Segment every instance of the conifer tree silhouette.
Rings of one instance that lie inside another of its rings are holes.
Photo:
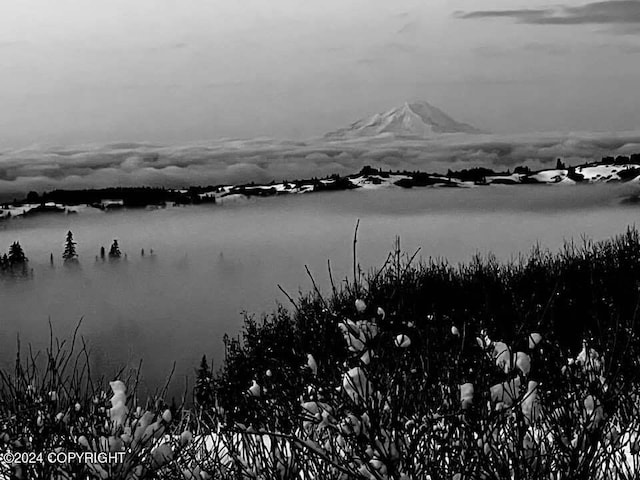
[[[110,249],[109,254],[109,258],[112,259],[118,259],[122,256],[117,239],[114,239],[114,240]]]
[[[63,253],[62,257],[65,263],[78,263],[78,257],[76,249],[77,244],[74,240],[72,232],[68,231],[66,238],[65,245],[65,249]]]
[[[11,246],[9,250],[8,259],[8,263],[11,265],[19,265],[27,263],[28,259],[25,254],[23,249],[18,241],[15,241]]]

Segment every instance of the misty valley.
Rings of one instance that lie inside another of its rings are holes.
[[[358,257],[363,269],[381,267],[397,235],[408,252],[421,248],[420,258],[441,257],[453,263],[470,260],[474,254],[492,253],[505,260],[527,253],[536,242],[555,251],[566,239],[580,242],[583,235],[597,240],[606,238],[636,223],[640,213],[635,205],[621,205],[621,200],[636,190],[629,184],[604,184],[566,188],[529,186],[464,189],[361,190],[320,195],[250,199],[245,202],[148,210],[86,210],[78,215],[39,215],[10,219],[0,224],[0,243],[5,251],[15,242],[19,242],[28,259],[28,275],[3,276],[0,297],[2,308],[0,347],[2,365],[9,366],[15,357],[17,335],[24,349],[31,342],[35,350],[49,344],[49,320],[55,334],[66,338],[82,318],[81,331],[91,348],[94,370],[109,377],[125,367],[135,368],[143,358],[142,378],[147,385],[161,384],[176,361],[175,394],[182,388],[185,375],[192,381],[195,367],[204,353],[219,366],[223,356],[222,335],[236,336],[242,326],[244,311],[257,316],[276,310],[276,301],[288,303],[278,286],[293,295],[311,286],[304,267],[308,266],[319,286],[329,292],[327,261],[331,262],[333,277],[341,281],[352,272],[351,244],[356,220],[360,220]],[[70,229],[77,243],[78,263],[70,266],[63,263],[66,235]],[[109,260],[109,251],[115,238],[122,253],[117,262]]]

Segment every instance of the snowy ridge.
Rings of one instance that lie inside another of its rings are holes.
[[[41,204],[30,204],[28,203],[16,205],[6,205],[0,206],[0,219],[19,216],[25,216],[38,213],[56,213],[73,214],[78,213],[77,207],[70,207],[59,203],[49,202]]]
[[[373,190],[389,188],[407,188],[424,186],[443,187],[469,187],[485,185],[512,185],[535,184],[571,185],[579,183],[603,183],[626,182],[640,183],[640,164],[606,164],[598,163],[563,169],[547,169],[529,173],[490,174],[476,180],[462,179],[454,172],[451,176],[418,172],[388,172],[365,166],[359,173],[343,177],[336,176],[319,180],[308,180],[260,185],[230,186],[218,187],[214,190],[200,194],[204,198],[215,198],[222,201],[229,196],[264,196],[308,193],[321,191],[352,190]]]
[[[337,175],[322,179],[301,180],[266,184],[226,185],[199,189],[195,203],[216,203],[221,204],[243,202],[250,198],[349,190],[375,190],[392,188],[435,187],[444,187],[467,188],[480,186],[537,184],[542,185],[565,185],[626,182],[640,184],[640,163],[628,163],[624,164],[600,162],[562,169],[547,169],[534,172],[498,173],[483,169],[472,169],[468,171],[452,172],[448,175],[419,172],[394,172],[365,167],[358,173],[342,177]],[[106,211],[118,208],[125,208],[123,200],[114,198],[106,198],[90,205],[75,205],[71,206],[60,203],[49,202],[41,204],[23,203],[0,205],[0,218],[16,217],[39,213],[77,213],[85,208],[92,207]],[[176,194],[187,195],[188,189],[167,190]]]

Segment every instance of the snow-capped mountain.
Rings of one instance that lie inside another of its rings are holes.
[[[395,136],[426,137],[450,133],[467,133],[476,134],[484,132],[468,124],[458,122],[436,107],[424,101],[419,102],[406,103],[385,113],[375,115],[355,122],[348,127],[326,134],[327,138],[369,137],[384,134],[391,134]]]

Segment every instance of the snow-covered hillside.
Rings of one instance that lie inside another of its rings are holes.
[[[562,169],[547,169],[533,172],[518,170],[514,173],[496,173],[487,169],[475,169],[451,172],[447,175],[423,172],[387,171],[365,166],[360,172],[345,176],[336,175],[321,179],[313,179],[264,184],[226,185],[204,188],[195,186],[196,192],[193,197],[188,190],[166,190],[182,199],[174,204],[203,203],[234,203],[253,197],[260,197],[351,190],[372,190],[392,188],[398,189],[420,187],[448,187],[465,188],[496,185],[521,185],[525,184],[554,185],[564,185],[625,182],[630,183],[640,183],[640,163],[616,163],[598,162]],[[76,213],[89,206],[75,204],[71,206],[58,202],[47,202],[42,204],[18,203],[0,206],[0,219],[39,213]],[[127,207],[122,199],[106,198],[89,205],[102,210]],[[160,204],[150,203],[147,207],[171,205],[171,201]],[[136,207],[144,206],[138,203]]]
[[[594,164],[588,164],[572,168],[562,169],[550,169],[532,173],[528,175],[512,175],[513,179],[519,183],[575,184],[578,183],[596,183],[640,181],[640,165],[631,163],[622,165],[618,164],[598,163]],[[490,182],[500,177],[495,177],[487,180]]]

